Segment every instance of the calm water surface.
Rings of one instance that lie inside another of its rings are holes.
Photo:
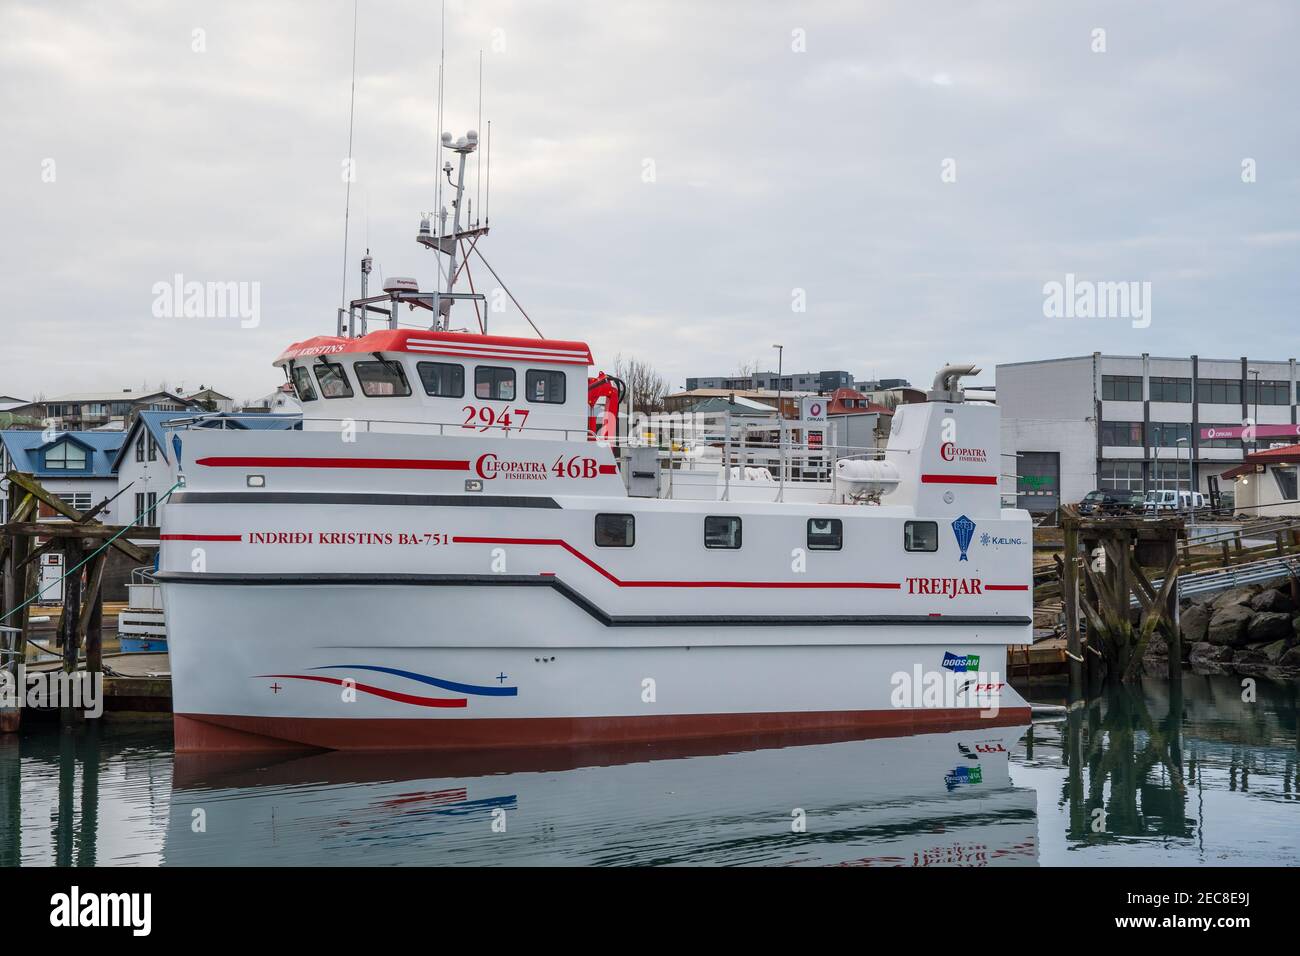
[[[1060,721],[1018,728],[874,740],[762,740],[465,756],[321,754],[294,758],[175,756],[167,726],[111,725],[64,734],[55,726],[0,743],[0,865],[631,864],[902,865],[1300,864],[1300,769],[1297,746],[1297,686],[1259,683],[1256,702],[1243,702],[1241,684],[1232,678],[1186,676],[1180,700],[1162,680],[1117,691]]]

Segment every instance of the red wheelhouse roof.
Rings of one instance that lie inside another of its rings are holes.
[[[344,338],[333,336],[317,336],[289,346],[273,363],[279,365],[291,359],[351,353],[402,352],[502,361],[518,361],[591,366],[593,360],[589,347],[583,342],[451,332],[412,330],[378,330],[359,338]]]

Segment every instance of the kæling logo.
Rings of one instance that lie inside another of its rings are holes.
[[[966,515],[962,515],[951,523],[960,551],[960,561],[968,561],[967,552],[977,525]]]
[[[956,673],[963,673],[973,671],[978,671],[980,662],[980,655],[957,655],[950,652],[945,652],[941,666]]]
[[[1023,544],[1024,540],[1019,537],[994,536],[986,532],[980,535],[979,542],[984,546],[1018,546]]]

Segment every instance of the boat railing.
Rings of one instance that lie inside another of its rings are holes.
[[[220,427],[240,428],[240,425],[228,425],[224,423],[248,421],[260,424],[272,417],[293,421],[292,430],[411,434],[433,436],[481,434],[490,437],[519,438],[544,438],[587,441],[590,432],[585,428],[559,428],[540,426],[514,426],[466,424],[463,420],[452,422],[429,421],[424,419],[330,418],[313,416],[287,415],[270,416],[266,413],[226,413],[220,419],[209,416],[170,420],[162,424],[165,429],[185,430]]]
[[[134,585],[151,585],[155,584],[154,575],[155,571],[153,565],[147,565],[134,568],[131,570],[129,584]]]

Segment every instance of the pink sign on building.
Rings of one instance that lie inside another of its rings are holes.
[[[1300,425],[1291,425],[1256,425],[1254,431],[1254,437],[1258,439],[1300,436]],[[1201,429],[1200,436],[1201,440],[1228,439],[1241,439],[1246,430],[1245,426],[1216,426]]]

